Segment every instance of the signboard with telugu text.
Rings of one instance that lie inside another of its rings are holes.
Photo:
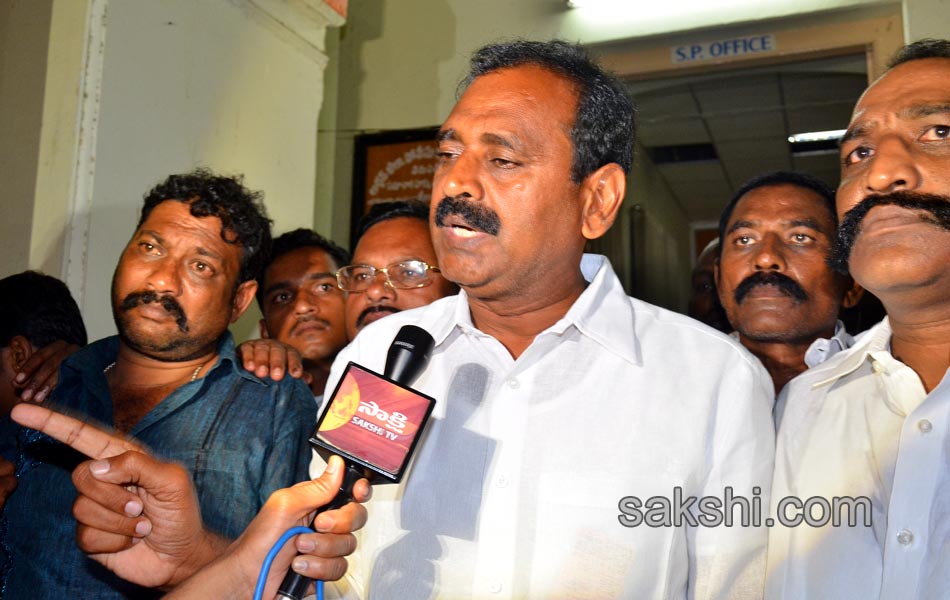
[[[430,199],[432,179],[436,165],[436,128],[384,132],[357,136],[354,168],[352,226],[354,233],[360,217],[373,205],[387,202],[416,200],[426,202]]]

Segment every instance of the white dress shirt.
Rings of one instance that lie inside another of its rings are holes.
[[[402,324],[416,324],[431,332],[436,342],[431,361],[413,387],[437,399],[433,417],[407,478],[399,485],[376,485],[348,576],[335,590],[343,596],[418,600],[428,598],[664,598],[760,598],[763,591],[766,530],[748,527],[624,527],[618,503],[626,496],[671,498],[675,486],[683,487],[683,496],[723,496],[725,486],[751,498],[753,486],[760,489],[763,516],[767,510],[774,444],[771,379],[758,362],[731,339],[694,320],[627,297],[605,257],[585,256],[581,269],[590,284],[563,318],[539,335],[516,361],[499,341],[473,327],[465,292],[370,324],[336,359],[326,389],[332,390],[349,360],[381,372],[389,345]],[[322,472],[323,462],[316,456],[311,472]]]
[[[787,401],[779,428],[772,502],[776,503],[783,497],[865,497],[871,501],[871,525],[775,528],[770,531],[767,597],[773,599],[876,599],[947,598],[950,591],[947,581],[950,563],[950,375],[927,395],[917,374],[889,353],[891,331],[887,318],[863,335],[850,349],[796,378],[786,387]]]

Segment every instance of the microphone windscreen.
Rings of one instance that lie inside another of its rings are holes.
[[[405,325],[399,331],[388,351],[384,372],[385,376],[404,385],[411,385],[426,366],[434,343],[432,336],[426,330],[414,325]]]

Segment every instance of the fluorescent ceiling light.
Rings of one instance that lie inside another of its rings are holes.
[[[840,130],[833,130],[801,133],[792,135],[787,138],[789,143],[793,144],[833,140],[840,140],[846,132],[846,130],[842,129]]]

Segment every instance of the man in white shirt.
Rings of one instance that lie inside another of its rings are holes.
[[[733,335],[761,361],[772,377],[776,394],[794,377],[854,342],[838,318],[840,308],[854,306],[864,292],[847,276],[835,272],[827,263],[837,226],[834,191],[821,180],[803,173],[778,171],[757,176],[740,186],[722,213],[719,225],[720,249],[715,274],[720,300],[735,331]]]
[[[947,468],[947,449],[950,445],[950,134],[950,41],[925,40],[904,47],[891,68],[860,97],[841,145],[842,179],[836,199],[841,222],[832,261],[882,301],[889,317],[867,332],[854,346],[792,381],[787,388],[787,402],[779,428],[773,495],[777,516],[795,517],[801,507],[783,504],[782,497],[821,498],[833,505],[835,498],[852,497],[855,521],[848,527],[846,510],[840,527],[820,522],[838,516],[835,511],[820,508],[811,512],[821,526],[780,527],[770,531],[768,597],[777,599],[820,598],[946,598],[946,573],[950,571],[950,472]]]
[[[437,399],[432,421],[406,480],[397,486],[377,486],[346,582],[336,590],[347,596],[382,598],[756,598],[762,596],[765,529],[741,526],[735,503],[724,509],[736,526],[691,526],[688,522],[703,511],[688,498],[739,496],[766,504],[772,463],[771,380],[755,359],[727,337],[695,321],[627,297],[605,257],[583,256],[585,242],[603,235],[612,224],[622,200],[632,156],[633,110],[621,84],[594,65],[579,47],[561,42],[514,42],[485,47],[475,54],[465,90],[441,129],[431,211],[433,241],[443,274],[461,286],[462,293],[367,325],[335,361],[327,387],[332,390],[349,360],[382,372],[388,347],[402,325],[412,323],[427,329],[436,339],[431,361],[414,386]]]

